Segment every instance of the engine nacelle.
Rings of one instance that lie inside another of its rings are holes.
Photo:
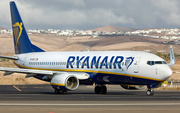
[[[51,84],[54,89],[67,90],[76,90],[79,86],[79,81],[76,76],[68,74],[69,73],[65,73],[63,74],[58,74],[54,76],[51,80]]]
[[[122,88],[132,90],[140,90],[145,88],[147,86],[145,85],[121,85]]]

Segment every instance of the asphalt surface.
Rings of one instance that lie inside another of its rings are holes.
[[[94,86],[81,86],[75,91],[70,91],[66,94],[54,94],[53,88],[49,85],[0,85],[0,113],[60,113],[64,113],[69,112],[78,113],[83,112],[90,113],[94,112],[103,113],[115,112],[136,113],[150,113],[154,112],[163,113],[180,113],[180,91],[171,91],[155,90],[155,94],[152,96],[146,96],[146,90],[125,90],[118,86],[108,86],[108,90],[107,94],[94,94]]]

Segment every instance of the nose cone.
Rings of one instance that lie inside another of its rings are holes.
[[[163,71],[163,76],[162,74],[163,80],[167,80],[172,74],[172,71],[170,67],[168,66],[164,68]]]

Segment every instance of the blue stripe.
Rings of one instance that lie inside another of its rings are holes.
[[[94,82],[98,84],[114,84],[129,85],[129,84],[136,85],[148,85],[154,83],[159,83],[162,81],[157,81],[153,80],[140,78],[134,77],[132,77],[120,75],[116,76],[118,75],[106,74],[98,73],[95,75],[92,73],[87,73],[90,74],[92,81],[89,79],[86,81],[88,86],[91,82]],[[50,82],[51,80],[52,79],[45,80],[41,79],[46,75],[42,75],[38,74],[35,76],[34,77],[41,80]],[[83,82],[83,84],[87,85],[86,84],[86,83]],[[81,84],[81,79],[80,82]]]
[[[148,79],[133,77],[126,76],[120,75],[117,76],[117,75],[110,74],[98,73],[97,74],[93,76],[93,73],[87,73],[90,74],[92,76],[93,82],[97,83],[98,84],[122,84],[127,85],[131,84],[136,85],[146,85],[154,83],[159,83],[162,81],[157,81]]]

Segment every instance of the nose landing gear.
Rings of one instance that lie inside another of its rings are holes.
[[[146,93],[149,97],[150,96],[154,95],[154,90],[150,89],[148,89]]]
[[[107,93],[107,89],[105,85],[99,85],[101,86],[98,85],[96,86],[95,86],[94,90],[96,94],[101,94],[99,93],[103,94],[106,94]]]
[[[148,90],[147,90],[146,94],[149,96],[155,95],[154,94],[154,90],[152,90],[152,88],[156,88],[162,85],[160,84],[162,83],[154,83],[150,85],[147,85]]]

